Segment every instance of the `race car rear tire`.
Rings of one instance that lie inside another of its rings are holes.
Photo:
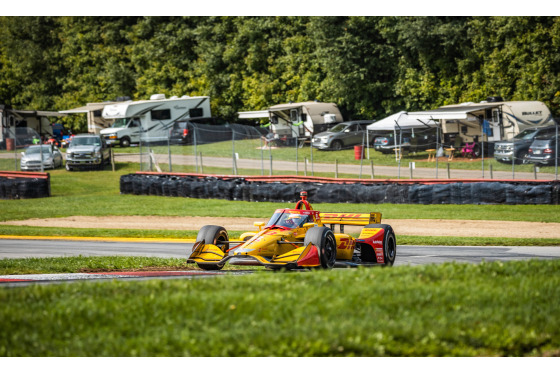
[[[225,253],[229,248],[229,237],[226,229],[220,226],[212,225],[206,225],[201,228],[197,235],[197,242],[204,240],[206,244],[212,244],[217,246]],[[221,270],[225,264],[206,264],[198,263],[199,267],[204,270]],[[220,242],[227,242],[225,243],[218,243]]]
[[[397,249],[396,242],[396,238],[393,230],[390,225],[382,224],[371,224],[364,227],[367,228],[380,228],[384,229],[383,248],[384,260],[384,264],[391,267],[394,263],[396,256]]]
[[[307,232],[304,241],[304,247],[311,243],[317,247],[319,251],[320,262],[323,269],[332,269],[336,261],[336,240],[332,231],[326,227],[312,227]]]

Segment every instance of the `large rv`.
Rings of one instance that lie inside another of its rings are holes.
[[[110,128],[102,129],[100,133],[109,145],[119,145],[127,148],[131,143],[167,142],[169,138],[171,129],[175,121],[183,119],[193,119],[211,117],[210,100],[208,96],[189,97],[189,96],[165,98],[162,94],[151,95],[150,100],[134,101],[129,101],[107,105],[103,109],[102,118],[115,121]]]
[[[315,134],[325,131],[330,126],[343,121],[343,118],[336,104],[312,101],[305,102],[281,104],[272,106],[265,110],[250,112],[239,112],[238,115],[240,119],[261,118],[268,118],[270,122],[270,129],[273,134],[291,139],[300,138],[310,139],[314,133]]]
[[[545,104],[539,101],[504,101],[499,97],[491,97],[479,103],[466,103],[455,105],[443,106],[437,109],[420,112],[408,112],[409,116],[422,120],[439,120],[444,137],[443,141],[447,141],[451,138],[461,137],[462,143],[483,142],[487,144],[486,149],[491,152],[493,151],[493,144],[499,141],[511,139],[520,132],[528,128],[555,124],[554,123],[551,113]]]

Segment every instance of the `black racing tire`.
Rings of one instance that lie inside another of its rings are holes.
[[[317,247],[319,251],[320,262],[323,269],[332,269],[336,261],[337,250],[335,237],[332,231],[326,227],[312,227],[306,233],[304,241],[304,247],[311,243]]]
[[[396,238],[393,230],[390,225],[382,224],[371,224],[364,227],[367,228],[380,228],[384,229],[383,247],[384,261],[385,266],[392,266],[395,260],[397,251]]]
[[[229,242],[229,237],[226,229],[220,226],[212,225],[206,225],[201,228],[197,235],[197,242],[204,240],[206,244],[212,244],[217,246],[225,253],[229,248],[229,243],[217,243],[220,242]],[[204,264],[198,263],[199,267],[204,270],[221,270],[225,264]]]
[[[129,147],[131,143],[130,138],[126,137],[121,138],[120,141],[120,146],[124,148]]]
[[[343,147],[343,143],[339,140],[334,140],[331,145],[331,148],[336,151],[340,151]]]

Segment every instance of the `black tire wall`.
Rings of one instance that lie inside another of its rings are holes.
[[[50,180],[41,178],[12,178],[0,177],[0,199],[22,199],[35,198],[50,197]]]
[[[299,183],[261,182],[250,181],[240,178],[197,177],[191,176],[128,174],[120,177],[120,190],[122,194],[165,196],[261,202],[298,202],[300,191],[308,191],[308,200],[314,203],[359,203],[379,204],[383,203],[402,204],[456,204],[460,205],[471,204],[502,204],[517,205],[521,204],[558,205],[560,200],[560,182],[554,181],[546,183],[540,182],[483,182],[427,184],[407,184],[391,183],[365,184],[351,183],[347,184],[331,183],[303,182]],[[2,191],[13,191],[13,185],[8,183],[4,186],[0,185],[0,194],[9,194]]]

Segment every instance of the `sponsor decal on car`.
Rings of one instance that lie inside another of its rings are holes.
[[[376,235],[377,234],[383,229],[379,228],[363,228],[361,232],[359,238],[360,239],[364,239],[369,238]]]

